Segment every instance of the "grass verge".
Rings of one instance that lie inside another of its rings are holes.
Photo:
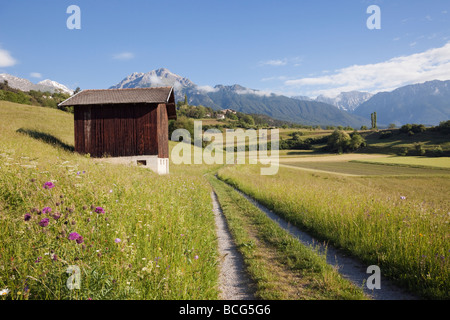
[[[365,299],[363,291],[341,277],[335,269],[326,263],[325,258],[311,248],[306,247],[279,226],[227,184],[210,175],[209,180],[215,191],[239,251],[242,253],[250,276],[255,281],[257,289],[256,295],[262,299],[300,300],[345,299]]]

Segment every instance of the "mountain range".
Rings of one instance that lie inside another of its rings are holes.
[[[40,83],[35,84],[28,80],[4,73],[0,73],[0,82],[8,81],[10,87],[24,91],[29,91],[31,90],[54,93],[59,91],[65,93],[72,94],[74,90],[71,90],[65,86],[55,81],[49,80],[49,79],[38,82]]]
[[[365,117],[369,116],[373,112],[377,112],[377,121],[381,124],[395,124],[398,126],[409,123],[429,125],[437,125],[442,121],[450,120],[450,81],[443,81],[436,80],[418,84],[410,85],[399,88],[390,92],[379,92],[354,110],[353,114]]]
[[[366,92],[350,91],[352,92],[344,92],[335,97],[328,97],[324,95],[319,96],[314,100],[317,101],[327,103],[332,105],[342,110],[353,112],[357,108],[363,103],[370,99],[373,95],[373,94]]]
[[[202,105],[216,109],[233,109],[246,113],[255,113],[264,114],[277,119],[311,125],[348,125],[357,128],[363,125],[370,126],[370,113],[377,112],[378,126],[384,126],[393,123],[398,126],[408,123],[417,123],[429,125],[436,125],[440,122],[450,119],[450,81],[433,81],[401,87],[391,92],[381,92],[376,94],[354,91],[342,93],[335,97],[329,97],[322,95],[314,99],[306,96],[297,96],[289,97],[251,89],[236,84],[231,86],[219,85],[213,87],[199,86],[188,79],[175,74],[164,68],[145,73],[134,73],[110,88],[124,88],[149,87],[165,85],[174,86],[177,101],[184,100],[185,93],[188,98],[188,102],[193,105]]]
[[[237,84],[233,85],[199,86],[187,78],[175,74],[164,68],[160,68],[146,73],[133,73],[109,88],[137,88],[167,86],[174,86],[176,101],[183,101],[186,94],[190,105],[202,105],[216,110],[225,109],[231,109],[250,114],[263,114],[276,119],[308,125],[334,125],[350,126],[357,128],[363,125],[370,126],[370,113],[377,112],[378,125],[382,127],[392,123],[398,126],[408,123],[415,123],[429,125],[435,125],[450,119],[450,81],[441,81],[437,80],[401,87],[390,92],[382,92],[375,94],[355,91],[342,93],[335,97],[319,96],[315,99],[305,96],[297,96],[289,97],[272,93],[247,88]],[[0,82],[7,80],[10,86],[24,91],[37,90],[55,92],[60,91],[71,94],[74,92],[60,83],[50,80],[43,80],[36,84],[28,80],[3,73],[0,76]]]
[[[188,102],[192,105],[202,105],[216,110],[225,109],[232,109],[245,113],[264,114],[276,119],[301,123],[307,125],[339,125],[357,127],[369,124],[368,119],[344,111],[324,102],[294,99],[289,97],[247,88],[236,84],[228,86],[224,85],[216,85],[215,87],[199,86],[188,79],[175,74],[164,68],[145,73],[132,73],[110,89],[125,88],[138,88],[164,86],[173,86],[175,91],[175,97],[177,101],[184,100],[184,96],[188,96]]]

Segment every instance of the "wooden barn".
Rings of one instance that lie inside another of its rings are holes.
[[[83,90],[58,105],[61,106],[74,106],[75,151],[84,154],[88,153],[93,157],[112,157],[121,162],[129,162],[146,166],[161,174],[169,173],[169,150],[168,121],[176,118],[176,111],[173,87],[158,87],[156,88],[116,89],[94,90]]]

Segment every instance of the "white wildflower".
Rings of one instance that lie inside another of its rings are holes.
[[[8,294],[9,294],[10,290],[6,288],[7,289],[2,289],[0,292],[0,296],[4,296]]]

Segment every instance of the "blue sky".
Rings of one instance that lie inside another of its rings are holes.
[[[450,0],[343,0],[339,1],[261,0],[236,0],[106,1],[59,1],[33,0],[10,1],[0,0],[0,73],[7,73],[37,82],[46,79],[52,79],[73,89],[78,86],[84,89],[108,88],[134,72],[146,72],[163,67],[202,86],[239,84],[253,89],[289,95],[334,95],[342,91],[354,90],[375,92],[393,89],[403,85],[437,79],[450,80]],[[66,12],[69,5],[78,5],[81,11],[81,30],[69,30],[65,24],[69,16]],[[371,15],[366,12],[369,5],[378,5],[381,11],[381,29],[369,30],[365,23]]]

